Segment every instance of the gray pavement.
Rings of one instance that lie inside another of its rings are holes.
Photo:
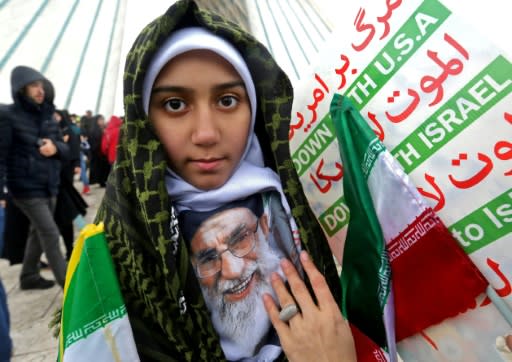
[[[54,311],[62,305],[62,289],[57,286],[44,290],[36,290],[22,291],[19,286],[19,275],[21,264],[10,266],[8,261],[0,258],[0,275],[7,293],[7,298],[11,320],[11,336],[14,348],[12,362],[36,362],[56,361],[58,344],[58,340],[54,338],[48,325],[52,318]],[[92,222],[105,190],[96,185],[91,187],[91,194],[83,197],[89,205],[85,219],[88,223]],[[43,270],[42,274],[45,278],[54,279],[50,270]],[[81,192],[82,184],[78,183],[74,186]],[[75,230],[75,235],[79,234]]]

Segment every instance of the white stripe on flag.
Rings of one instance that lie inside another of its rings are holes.
[[[65,350],[64,358],[64,362],[84,362],[97,361],[136,362],[140,361],[136,348],[133,342],[133,335],[127,314],[122,318],[114,321],[92,333],[84,339],[74,343]]]

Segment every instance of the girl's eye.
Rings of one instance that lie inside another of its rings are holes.
[[[179,112],[184,110],[186,106],[185,102],[181,99],[177,98],[172,98],[167,100],[166,100],[164,104],[165,109],[170,112]]]
[[[221,107],[230,109],[236,107],[237,104],[238,106],[239,101],[235,96],[231,95],[225,95],[220,98],[218,102]]]

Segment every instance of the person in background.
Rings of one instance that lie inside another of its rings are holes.
[[[83,186],[82,194],[86,195],[90,194],[90,189],[88,173],[88,162],[90,151],[90,146],[88,142],[87,137],[80,133],[80,166],[81,170],[80,175],[80,180]]]
[[[56,110],[54,117],[57,121],[62,132],[64,141],[68,144],[70,150],[68,159],[62,161],[59,188],[54,216],[64,242],[66,250],[66,259],[69,260],[73,249],[74,235],[74,231],[73,220],[79,215],[85,215],[88,204],[82,198],[74,186],[74,175],[78,175],[81,171],[80,164],[80,133],[78,129],[74,129],[67,110]]]
[[[101,149],[103,154],[107,157],[109,164],[111,165],[115,162],[116,156],[116,150],[118,142],[119,136],[119,131],[122,124],[122,118],[112,115],[106,127],[102,137]]]
[[[12,197],[6,189],[4,202],[5,206],[4,210],[5,214],[5,219],[3,236],[4,240],[3,251],[1,256],[9,261],[10,265],[14,265],[22,263],[30,227],[30,221],[26,215],[16,206],[12,200]]]
[[[75,114],[69,114],[69,111],[67,110],[62,110],[68,115],[67,119],[69,120],[69,126],[72,131],[77,135],[79,136],[81,134],[81,130],[77,123],[77,115]]]
[[[12,350],[12,341],[10,335],[10,318],[8,306],[7,301],[7,295],[0,275],[0,361],[9,361],[11,356]],[[6,204],[5,200],[0,200],[0,256],[3,251],[4,241],[3,232],[4,234],[5,216],[5,208]]]
[[[52,84],[40,73],[31,67],[17,66],[11,71],[11,91],[14,102],[6,108],[2,108],[0,114],[0,187],[2,191],[6,184],[13,203],[30,219],[30,228],[20,276],[20,288],[24,290],[29,289],[42,289],[51,288],[55,283],[42,277],[40,273],[40,257],[44,252],[57,282],[62,288],[65,284],[66,262],[61,252],[59,243],[60,233],[53,216],[60,179],[61,160],[69,157],[69,147],[63,140],[59,127],[53,118],[54,108],[53,102],[54,92]],[[5,199],[3,193],[0,198]]]
[[[0,256],[5,259],[9,260],[10,265],[13,265],[22,263],[29,231],[30,222],[26,215],[12,202],[12,198],[7,189],[4,185],[4,190],[0,190],[0,194],[3,194],[3,198],[0,196],[0,202],[3,206],[3,214],[2,235],[3,247],[0,251]],[[7,105],[0,105],[0,115],[9,109]]]
[[[69,116],[72,123],[78,126],[79,118],[77,114],[75,113],[71,113]]]
[[[89,153],[90,151],[90,146],[88,142],[88,137],[87,137],[89,117],[86,115],[90,113],[92,118],[92,111],[87,111],[85,115],[80,118],[75,114],[71,115],[72,122],[79,125],[80,133],[80,166],[81,170],[80,175],[80,180],[83,186],[81,194],[86,195],[90,195],[90,190],[88,172],[88,161],[90,157]]]
[[[84,115],[83,114],[80,118],[80,128],[81,132],[85,137],[89,137],[91,130],[94,126],[95,120],[94,118],[91,110],[87,110]]]
[[[89,185],[98,184],[104,188],[110,171],[110,165],[106,157],[101,150],[101,143],[105,128],[105,118],[101,115],[94,116],[94,122],[89,131],[88,141],[90,146],[90,160],[89,167],[90,171],[89,176]]]

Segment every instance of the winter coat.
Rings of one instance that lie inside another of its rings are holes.
[[[105,185],[110,171],[110,165],[106,157],[101,150],[101,146],[104,128],[100,127],[97,122],[99,116],[96,116],[92,127],[90,127],[88,141],[90,146],[89,157],[90,155],[89,172],[89,181],[90,185],[98,183],[103,186]]]
[[[4,241],[4,248],[2,252],[2,258],[8,259],[11,265],[19,264],[23,262],[24,253],[30,227],[30,221],[28,218],[14,203],[11,196],[7,193],[6,198],[5,218]]]
[[[88,205],[75,188],[73,184],[74,180],[74,169],[80,166],[80,131],[71,121],[67,110],[58,110],[62,118],[58,123],[64,137],[67,137],[67,143],[70,149],[70,155],[68,160],[62,160],[61,179],[56,205],[54,212],[54,218],[56,222],[60,227],[71,223],[78,214],[85,215]]]
[[[102,152],[107,158],[110,164],[113,164],[116,158],[116,148],[118,143],[119,135],[119,130],[121,126],[122,122],[121,118],[112,115],[104,131],[102,138],[101,148]]]
[[[0,107],[0,191],[7,183],[8,190],[14,198],[21,198],[48,197],[57,195],[60,176],[61,158],[68,159],[69,148],[63,141],[59,126],[53,118],[53,100],[54,92],[51,83],[40,73],[30,67],[18,66],[11,72],[11,88],[14,104]],[[38,80],[42,80],[45,88],[45,100],[40,106],[22,93],[24,86]],[[57,148],[57,153],[51,157],[46,157],[40,154],[38,142],[43,138],[50,138]]]
[[[105,232],[133,330],[138,352],[142,360],[181,361],[219,361],[225,359],[217,334],[214,328],[190,259],[189,249],[180,232],[175,210],[164,183],[167,166],[167,155],[144,111],[141,94],[144,75],[154,54],[173,31],[184,26],[202,26],[230,42],[241,52],[254,81],[259,102],[255,130],[261,145],[267,166],[275,170],[281,179],[285,194],[299,229],[303,248],[307,250],[318,267],[324,274],[335,297],[340,299],[339,279],[332,255],[319,223],[309,206],[290,156],[288,137],[293,96],[291,83],[264,46],[236,25],[198,8],[194,2],[185,0],[176,3],[163,15],[147,26],[140,34],[127,56],[124,79],[125,120],[122,124],[116,162],[110,175],[105,194],[94,222],[104,222]],[[279,359],[285,360],[284,353]]]
[[[61,171],[61,179],[65,178],[71,183],[73,183],[74,171],[75,167],[80,167],[80,131],[76,126],[72,124],[67,111],[57,110],[61,115],[62,119],[58,124],[61,130],[63,137],[68,137],[66,142],[69,148],[69,152],[67,160],[62,160]]]

